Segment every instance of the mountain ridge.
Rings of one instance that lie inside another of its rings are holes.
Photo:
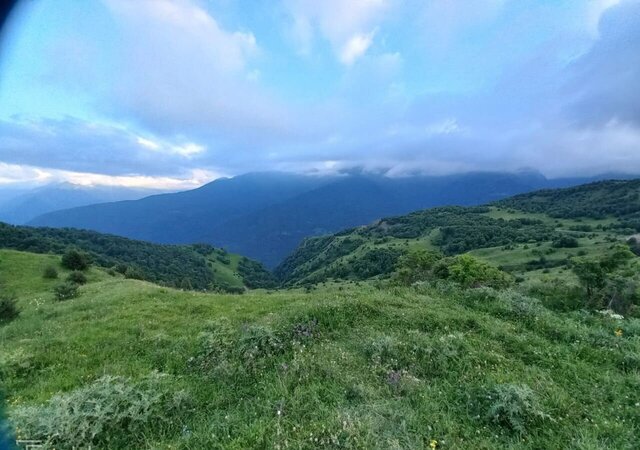
[[[258,260],[270,267],[276,267],[305,237],[336,232],[344,228],[370,223],[382,216],[404,214],[415,210],[444,205],[467,205],[482,204],[517,194],[547,187],[556,187],[580,183],[583,179],[548,179],[536,172],[526,171],[518,173],[480,172],[442,176],[416,176],[396,178],[361,173],[320,177],[271,172],[247,174],[233,178],[220,179],[194,190],[154,196],[135,201],[99,204],[50,213],[32,220],[29,225],[88,229],[137,239],[169,244],[208,243]]]

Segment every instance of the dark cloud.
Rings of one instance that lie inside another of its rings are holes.
[[[96,124],[72,118],[55,120],[51,119],[34,121],[0,121],[0,161],[11,164],[41,166],[45,163],[48,168],[71,171],[98,173],[109,175],[141,174],[150,175],[176,175],[176,167],[190,166],[189,159],[177,154],[165,154],[161,149],[153,150],[145,147],[138,142],[139,137],[121,128]]]
[[[602,16],[599,26],[600,37],[589,51],[568,68],[568,74],[565,92],[568,97],[567,114],[583,125],[597,126],[605,124],[612,120],[633,123],[640,126],[640,2],[628,1],[610,9]]]

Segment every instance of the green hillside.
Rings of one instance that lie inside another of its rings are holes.
[[[599,255],[640,232],[640,180],[599,182],[568,189],[545,190],[517,196],[483,207],[442,207],[417,212],[404,216],[385,218],[369,226],[356,228],[332,235],[309,238],[275,270],[276,275],[287,285],[309,284],[334,279],[361,280],[373,277],[386,277],[395,270],[401,256],[415,249],[435,249],[446,255],[469,253],[515,275],[518,280],[566,271],[571,265],[571,258]]]
[[[15,296],[20,316],[0,324],[0,380],[8,395],[8,414],[21,438],[48,440],[51,447],[61,449],[77,446],[118,449],[291,448],[546,448],[611,449],[632,448],[637,444],[640,395],[640,320],[583,311],[552,312],[538,300],[511,289],[467,289],[450,282],[420,283],[409,287],[338,284],[319,285],[315,290],[252,291],[243,296],[187,292],[111,275],[98,267],[90,270],[77,298],[57,302],[50,291],[54,281],[42,279],[43,267],[60,262],[57,256],[3,250],[0,254],[0,279],[3,295]]]
[[[87,253],[95,264],[104,268],[112,268],[131,278],[141,279],[168,286],[202,290],[218,289],[240,293],[245,288],[270,287],[275,284],[271,276],[259,263],[206,244],[184,245],[162,245],[83,230],[23,227],[0,223],[0,248],[11,249],[40,253],[61,254],[72,248],[78,249]]]

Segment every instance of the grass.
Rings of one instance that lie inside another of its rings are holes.
[[[155,374],[162,374],[162,388],[169,394],[186,392],[191,406],[173,420],[180,426],[156,426],[152,420],[135,436],[136,448],[160,449],[247,448],[426,448],[436,439],[438,448],[536,448],[617,449],[637,446],[640,408],[640,320],[617,320],[587,312],[555,313],[516,292],[498,292],[486,289],[463,290],[447,284],[378,289],[369,284],[324,284],[314,290],[253,291],[241,296],[184,292],[94,271],[76,299],[53,302],[48,281],[41,278],[42,269],[56,257],[2,251],[1,276],[18,298],[21,317],[0,327],[0,371],[3,387],[9,392],[10,417],[37,416],[57,394],[80,398],[108,376],[117,377],[128,390]]]
[[[226,286],[240,288],[244,287],[244,282],[238,271],[238,264],[241,258],[240,255],[227,253],[226,257],[230,260],[228,264],[223,263],[217,258],[217,254],[210,255],[207,259],[210,263],[210,267],[214,274],[215,281]]]

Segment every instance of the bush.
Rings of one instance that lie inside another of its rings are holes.
[[[485,417],[489,421],[509,428],[521,434],[525,432],[527,427],[535,423],[549,418],[549,416],[542,411],[536,394],[526,385],[508,384],[499,384],[491,388],[486,394],[487,406]]]
[[[575,248],[579,247],[579,243],[577,239],[573,237],[569,236],[562,236],[552,242],[552,247],[555,248]]]
[[[54,279],[58,278],[58,274],[57,269],[53,266],[50,266],[46,267],[43,273],[43,278],[48,279]]]
[[[150,377],[138,383],[122,377],[104,376],[91,384],[68,393],[55,396],[45,405],[37,407],[21,407],[14,410],[12,417],[16,427],[33,439],[43,440],[48,448],[52,447],[64,449],[97,447],[102,448],[136,448],[148,436],[149,432],[169,428],[179,429],[182,424],[181,417],[189,408],[189,398],[184,392],[168,393],[163,389],[158,376]]]
[[[8,322],[18,317],[20,312],[16,304],[16,300],[10,297],[6,297],[2,296],[4,297],[0,297],[0,323],[4,322]]]
[[[513,282],[513,278],[508,274],[492,266],[469,255],[462,255],[449,259],[443,260],[436,265],[434,271],[440,278],[452,280],[460,284],[464,287],[490,287],[498,289],[510,286]]]
[[[67,281],[80,285],[84,284],[88,281],[84,273],[79,271],[74,271],[68,275],[67,280]]]
[[[77,297],[78,295],[78,285],[74,283],[68,282],[59,285],[54,288],[54,295],[56,300],[61,301]]]
[[[124,274],[125,278],[129,279],[144,280],[145,276],[142,270],[136,267],[130,266],[125,269],[125,270]]]
[[[91,262],[89,255],[83,252],[73,249],[68,251],[63,255],[61,263],[63,267],[72,270],[80,270],[78,271],[86,270],[89,266]]]

